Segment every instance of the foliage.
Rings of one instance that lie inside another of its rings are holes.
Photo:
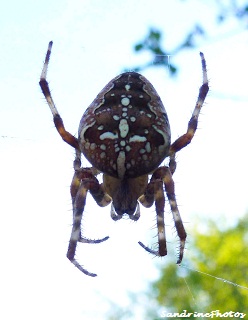
[[[159,67],[166,67],[169,71],[172,76],[177,72],[177,68],[171,64],[170,60],[170,56],[175,55],[176,53],[184,48],[191,48],[195,46],[195,37],[198,35],[203,35],[204,33],[200,26],[195,25],[194,30],[187,35],[183,43],[178,46],[179,47],[173,50],[174,51],[169,51],[162,48],[162,32],[158,30],[154,29],[150,29],[145,39],[135,45],[134,49],[136,52],[147,51],[151,53],[153,57],[151,62],[149,62],[142,66],[138,66],[132,69],[137,72],[143,69],[154,66]]]
[[[146,292],[130,296],[131,302],[129,312],[124,312],[117,306],[112,306],[109,319],[135,319],[135,312],[140,309],[147,315],[143,319],[156,320],[161,319],[161,315],[165,312],[180,313],[187,309],[187,313],[201,312],[206,313],[214,310],[218,310],[222,313],[230,311],[247,313],[248,299],[248,291],[247,287],[248,279],[247,271],[248,267],[248,214],[235,225],[237,226],[224,230],[220,230],[213,221],[205,222],[206,231],[203,233],[196,228],[190,234],[192,239],[195,239],[191,250],[195,258],[190,263],[186,261],[180,268],[174,262],[170,264],[167,263],[164,268],[160,270],[160,275],[157,281],[151,284],[150,289]]]
[[[246,312],[248,304],[248,291],[239,286],[247,287],[248,279],[247,271],[248,267],[248,214],[238,224],[235,228],[230,228],[224,231],[219,230],[213,222],[209,222],[206,234],[196,230],[193,236],[194,240],[194,247],[196,251],[195,258],[190,268],[184,276],[180,275],[181,271],[177,266],[173,265],[166,266],[161,272],[161,276],[153,285],[153,290],[155,293],[155,298],[161,307],[162,306],[167,310],[172,310],[175,312],[180,312],[186,309],[190,312],[208,312],[212,310],[219,310],[223,313],[227,311]],[[215,277],[210,277],[204,273],[210,274]],[[223,279],[227,279],[226,283]]]
[[[182,43],[175,48],[171,50],[163,48],[162,35],[162,31],[155,28],[151,28],[145,38],[134,45],[134,51],[138,53],[145,51],[151,53],[151,59],[152,60],[141,66],[137,66],[131,69],[138,72],[147,68],[152,67],[165,67],[169,71],[170,75],[175,75],[177,71],[177,67],[171,64],[170,56],[174,56],[181,51],[185,49],[191,49],[197,46],[198,39],[203,37],[206,34],[205,27],[198,23],[193,25],[190,31],[186,34],[184,39]],[[236,19],[246,28],[248,27],[248,3],[242,5],[237,3],[235,0],[225,1],[218,0],[214,2],[217,6],[216,20],[218,24],[223,23],[233,16]]]
[[[240,4],[236,0],[232,0],[225,2],[223,0],[219,0],[217,1],[216,1],[218,8],[217,21],[221,23],[222,22],[226,21],[229,17],[234,17],[240,21],[242,23],[244,23],[246,28],[248,27],[248,20],[247,22],[248,14],[248,3]]]

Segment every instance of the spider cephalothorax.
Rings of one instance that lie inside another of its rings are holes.
[[[111,218],[118,221],[125,213],[133,220],[138,220],[140,216],[139,202],[146,207],[151,207],[154,202],[157,216],[158,238],[158,251],[150,249],[140,242],[141,246],[149,252],[159,256],[167,255],[164,220],[165,192],[169,201],[180,243],[179,254],[177,263],[181,262],[185,246],[186,234],[178,209],[176,201],[172,176],[176,168],[175,154],[191,142],[197,127],[198,117],[208,91],[208,82],[204,55],[200,53],[202,62],[203,80],[196,105],[189,123],[187,132],[171,144],[170,126],[166,112],[159,96],[149,81],[141,75],[135,72],[127,72],[119,75],[108,83],[84,113],[80,122],[77,138],[65,130],[62,120],[53,102],[46,78],[47,71],[52,45],[50,41],[40,80],[40,86],[53,114],[55,125],[63,140],[76,149],[74,164],[75,173],[71,185],[71,193],[73,208],[73,226],[67,254],[68,259],[80,270],[89,276],[97,276],[85,269],[75,260],[76,242],[97,243],[107,240],[108,236],[98,240],[91,240],[81,236],[81,222],[86,200],[86,195],[89,191],[99,206],[105,206],[111,203]],[[85,156],[91,164],[90,168],[81,168],[81,153]],[[169,166],[159,166],[166,157],[169,157]],[[103,173],[103,183],[99,183],[96,177],[99,173]]]

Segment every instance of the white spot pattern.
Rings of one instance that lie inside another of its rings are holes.
[[[147,140],[147,138],[143,136],[135,135],[133,136],[129,139],[129,142],[143,142]]]
[[[122,179],[124,177],[126,169],[125,166],[125,153],[124,151],[120,151],[117,159],[117,168],[118,176]]]
[[[118,134],[116,132],[115,134],[111,132],[104,132],[104,133],[100,135],[100,139],[102,140],[107,139],[111,139],[113,140],[118,138]]]
[[[120,123],[119,124],[120,136],[123,138],[125,138],[127,135],[129,131],[129,126],[126,119],[121,119]]]
[[[128,106],[130,103],[130,99],[127,97],[125,97],[121,99],[121,104],[124,106]]]

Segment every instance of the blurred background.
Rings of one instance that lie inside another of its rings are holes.
[[[213,310],[243,312],[248,313],[248,265],[247,200],[248,156],[247,147],[248,125],[247,57],[248,45],[248,1],[174,0],[122,0],[69,0],[51,1],[11,0],[1,4],[0,19],[1,56],[0,63],[1,98],[0,111],[0,176],[1,180],[0,223],[1,256],[0,279],[2,295],[0,313],[2,319],[86,319],[93,320],[138,319],[155,319],[166,318],[169,312],[209,312]],[[174,177],[178,204],[188,235],[185,256],[181,268],[176,265],[178,241],[168,203],[165,212],[168,255],[163,258],[153,258],[136,243],[141,241],[150,246],[156,245],[155,210],[141,207],[141,219],[136,223],[125,219],[115,222],[110,218],[110,207],[99,208],[89,195],[83,221],[83,232],[86,237],[101,238],[108,235],[110,239],[102,244],[94,245],[78,244],[77,259],[88,270],[99,275],[95,278],[87,277],[71,265],[65,256],[71,231],[72,216],[69,186],[72,180],[74,151],[62,141],[55,129],[50,112],[38,84],[49,40],[54,41],[48,74],[48,79],[56,105],[64,121],[66,129],[76,136],[81,115],[98,93],[112,78],[125,70],[138,70],[154,85],[165,105],[170,121],[173,141],[185,132],[203,79],[199,51],[205,54],[210,82],[210,90],[200,116],[199,127],[191,145],[177,155],[178,166]]]

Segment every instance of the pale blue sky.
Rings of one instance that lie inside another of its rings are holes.
[[[162,266],[171,260],[176,261],[177,240],[172,227],[172,216],[166,207],[167,236],[170,242],[168,257],[161,259],[154,259],[137,245],[138,240],[152,245],[155,231],[151,230],[155,217],[154,209],[146,210],[142,208],[140,220],[136,223],[125,220],[114,222],[110,219],[109,207],[102,209],[89,199],[84,220],[84,232],[88,237],[99,238],[109,235],[110,239],[105,243],[94,246],[80,244],[76,256],[87,269],[99,275],[93,279],[82,274],[70,264],[65,255],[70,234],[71,208],[69,189],[72,176],[73,150],[60,139],[54,127],[50,111],[43,98],[38,83],[43,61],[49,40],[54,41],[48,76],[54,100],[68,130],[76,134],[82,113],[107,82],[127,67],[144,63],[150,56],[133,54],[132,46],[146,35],[149,27],[155,26],[164,32],[164,47],[171,49],[181,41],[196,22],[201,22],[209,32],[194,50],[184,51],[172,59],[179,67],[179,75],[172,80],[164,70],[151,69],[144,71],[144,75],[152,82],[164,102],[170,120],[173,140],[185,132],[202,80],[199,51],[203,51],[206,57],[211,89],[200,117],[199,129],[192,144],[178,155],[178,168],[175,175],[176,193],[182,217],[187,229],[203,219],[214,218],[220,227],[232,223],[247,211],[247,170],[248,156],[246,148],[247,126],[247,75],[248,71],[247,60],[248,34],[233,18],[221,27],[215,23],[215,1],[117,0],[80,0],[40,1],[7,1],[1,5],[0,16],[1,57],[0,64],[1,98],[0,116],[1,192],[1,213],[0,232],[2,260],[1,264],[0,281],[4,297],[0,311],[0,318],[6,320],[20,318],[27,320],[36,319],[103,319],[111,300],[124,308],[131,307],[126,293],[144,291],[149,281],[157,277],[156,265]],[[189,235],[185,260],[185,266],[193,254]]]

